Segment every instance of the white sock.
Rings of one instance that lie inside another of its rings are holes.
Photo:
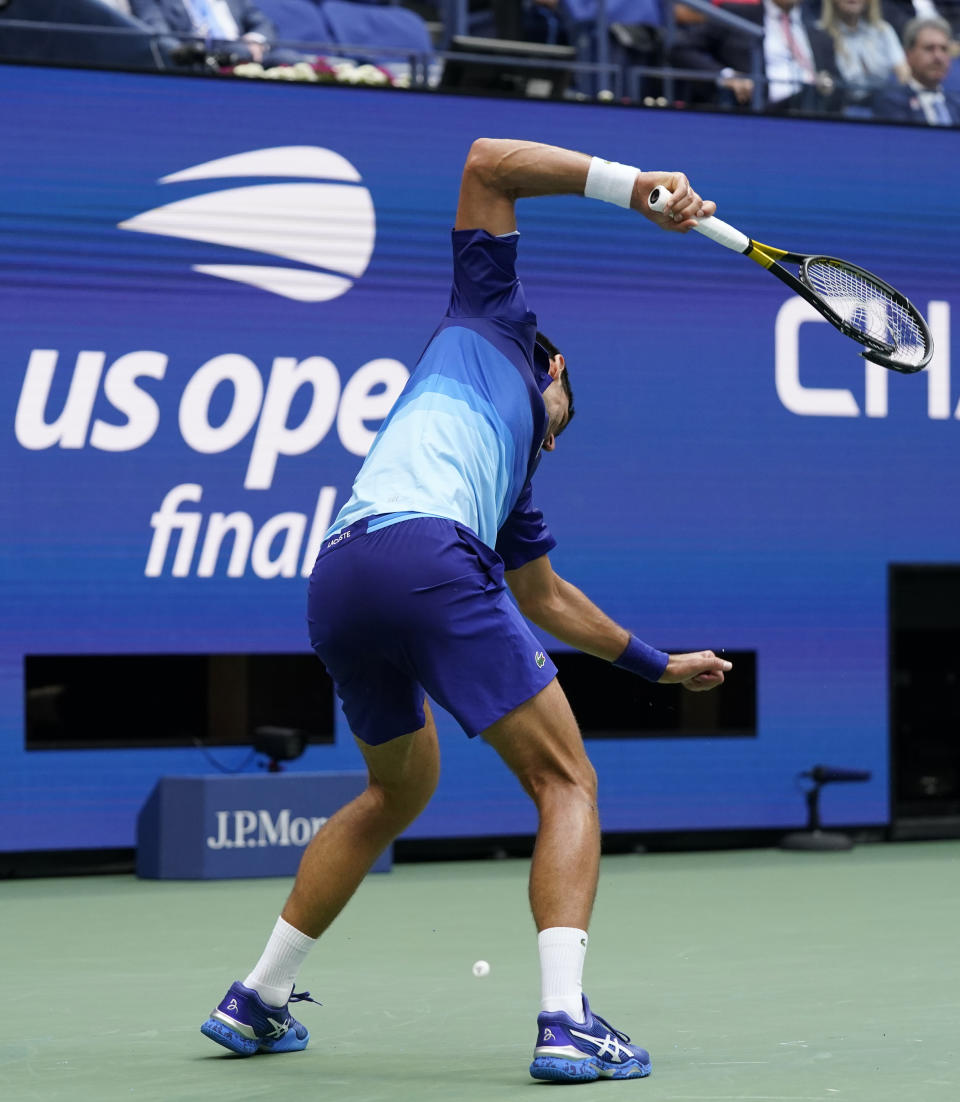
[[[552,927],[538,933],[538,945],[541,969],[541,1011],[551,1012],[562,1011],[579,1023],[584,1020],[582,1001],[582,975],[588,939],[587,933],[580,929],[565,927]]]
[[[267,1005],[273,1007],[283,1007],[288,1001],[294,986],[296,975],[317,939],[306,936],[279,916],[273,931],[261,956],[253,970],[243,982],[245,986],[256,991]]]

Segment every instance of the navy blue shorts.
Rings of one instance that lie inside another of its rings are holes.
[[[353,525],[324,543],[310,577],[308,615],[311,645],[331,675],[354,735],[373,746],[422,728],[425,722],[423,703],[425,693],[453,715],[471,738],[543,689],[556,676],[556,669],[509,596],[502,559],[469,529],[448,519],[420,517],[366,530],[376,517]]]

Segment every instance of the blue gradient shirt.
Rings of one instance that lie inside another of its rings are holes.
[[[541,393],[551,384],[548,357],[535,343],[537,320],[529,310],[516,271],[517,233],[496,237],[480,229],[452,232],[454,277],[448,311],[380,430],[353,485],[353,492],[327,533],[328,537],[365,518],[377,517],[368,530],[424,515],[446,518],[462,524],[500,554],[509,570],[548,552],[556,543],[533,504],[530,480],[538,462],[548,420]]]

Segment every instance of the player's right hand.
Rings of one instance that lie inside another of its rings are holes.
[[[658,683],[663,684],[681,684],[690,691],[708,691],[723,683],[725,673],[732,670],[732,663],[727,660],[717,657],[713,651],[705,651],[674,655],[670,655],[667,666]]]
[[[639,172],[635,186],[631,206],[663,229],[685,233],[694,228],[698,220],[711,215],[716,211],[716,204],[708,200],[703,200],[691,186],[686,176],[679,172]],[[650,211],[648,200],[651,193],[657,186],[665,186],[673,195],[663,212]]]

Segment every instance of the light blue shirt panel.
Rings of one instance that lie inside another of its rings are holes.
[[[533,427],[529,396],[522,378],[508,359],[481,336],[465,328],[449,327],[437,335],[377,435],[353,487],[353,493],[327,533],[327,538],[364,517],[382,514],[415,513],[446,517],[468,525],[490,548],[495,546],[498,530],[511,511],[526,480]]]
[[[386,434],[377,455],[377,462],[364,469],[354,486],[354,495],[361,501],[368,499],[372,514],[402,511],[428,513],[463,522],[492,548],[500,524],[499,503],[506,499],[510,476],[503,442],[488,423],[463,407],[464,403],[434,393],[428,408],[413,404],[399,413],[393,424],[404,431]],[[490,491],[480,494],[475,487],[483,487]]]
[[[476,455],[487,456],[495,447],[488,438],[488,428],[496,434],[496,445],[502,453],[496,471],[495,498],[501,503],[497,516],[497,529],[503,524],[525,481],[528,459],[528,446],[519,450],[514,432],[491,401],[483,397],[471,386],[444,375],[432,374],[421,380],[413,390],[399,399],[391,413],[393,419],[400,421],[413,409],[429,413],[435,408],[463,414],[464,420],[461,445],[449,461],[468,484],[483,485],[472,480],[482,476],[487,467],[477,468]],[[441,399],[463,403],[468,411],[460,410]],[[429,432],[423,432],[416,437],[421,440],[429,437]],[[476,437],[478,431],[483,439]]]

